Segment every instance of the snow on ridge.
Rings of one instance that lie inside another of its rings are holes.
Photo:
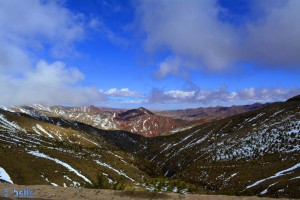
[[[174,147],[175,146],[176,146],[181,143],[185,141],[196,133],[200,131],[201,130],[203,129],[199,129],[189,134],[178,142],[168,144],[167,147],[164,148],[161,152],[165,151]],[[195,141],[195,139],[193,140],[186,145],[185,146],[185,147],[180,150],[180,151],[185,148],[189,146],[190,144],[191,143]],[[202,143],[201,138],[199,141],[195,142],[195,144],[191,145],[194,146],[198,142],[200,143],[201,141]]]
[[[46,106],[44,106],[40,104],[33,104],[32,107],[34,107],[36,109],[42,110],[50,112],[52,112],[50,108]]]
[[[8,173],[2,168],[0,166],[0,179],[12,184],[13,184],[13,182],[10,177]]]
[[[51,185],[56,187],[59,186],[55,183],[51,182]]]
[[[75,169],[68,164],[62,161],[55,158],[53,158],[45,154],[41,153],[38,151],[29,151],[28,153],[37,157],[43,158],[54,161],[55,162],[58,164],[59,164],[63,166],[68,169],[68,170],[73,172],[78,176],[85,180],[87,182],[91,184],[93,183],[90,180],[80,173]]]
[[[32,128],[34,131],[35,132],[39,135],[43,136],[43,134],[39,132],[35,126],[32,127]]]
[[[264,113],[260,113],[255,116],[250,118],[248,118],[242,123],[245,124],[243,123],[248,123],[266,114]]]
[[[50,138],[54,138],[51,134],[46,131],[41,125],[38,124],[36,125],[38,129],[48,135]]]
[[[86,139],[84,140],[88,141],[93,144],[99,147],[102,147],[97,143],[84,137],[81,138]]]
[[[237,173],[233,173],[230,177],[231,178],[237,175]]]
[[[294,166],[289,168],[276,173],[276,174],[267,178],[259,180],[260,181],[257,181],[254,183],[246,187],[246,189],[252,188],[253,187],[267,180],[277,178],[277,177],[285,175],[285,173],[289,172],[298,168],[300,168],[300,163],[299,163],[295,165]]]
[[[0,116],[0,126],[8,130],[12,131],[16,131],[16,130],[26,133],[26,130],[17,125],[15,122],[11,122],[6,119],[1,113]]]
[[[120,175],[124,176],[125,177],[134,182],[135,180],[129,177],[128,175],[121,171],[114,168],[110,165],[106,163],[100,162],[102,161],[95,160],[96,163],[104,167],[106,167],[114,171]]]
[[[32,114],[26,109],[24,109],[21,107],[18,109],[23,113],[30,115]]]
[[[193,126],[185,126],[187,127],[177,128],[176,128],[170,131],[170,133],[174,134],[180,132],[191,129]]]
[[[264,190],[259,194],[264,195],[268,192],[268,190],[269,188],[277,184],[279,182],[275,182],[277,183],[274,183],[270,185]]]
[[[288,180],[291,180],[300,179],[300,176],[295,177]]]
[[[14,112],[14,111],[9,108],[2,106],[0,106],[0,110],[1,109],[5,111]]]
[[[74,181],[70,178],[68,176],[64,175],[63,177],[69,181],[73,183],[69,185],[72,187],[75,187],[80,188],[80,186],[81,186],[79,182]]]
[[[273,117],[282,112],[286,110],[283,110],[285,109],[278,111],[274,113],[271,117]]]

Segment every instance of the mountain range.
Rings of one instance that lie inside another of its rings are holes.
[[[56,106],[48,107],[37,104],[29,106],[22,106],[6,108],[3,107],[4,110],[15,112],[25,113],[32,116],[39,116],[58,117],[67,120],[77,121],[105,130],[125,130],[147,137],[152,137],[170,134],[180,130],[189,128],[196,124],[205,123],[215,120],[256,109],[265,105],[257,103],[256,104],[243,106],[221,107],[212,107],[181,110],[159,111],[153,111],[153,112],[142,107],[137,109],[131,109],[131,110],[107,108],[91,106],[75,107]]]
[[[82,107],[69,107],[57,106],[49,107],[38,105],[4,108],[0,109],[0,181],[24,185],[48,185],[68,187],[81,187],[132,190],[166,191],[184,193],[212,193],[232,195],[254,195],[274,197],[300,198],[300,97],[298,96],[283,102],[242,106],[204,108],[173,111],[152,111],[142,108],[129,110],[119,109],[99,108],[94,106]]]

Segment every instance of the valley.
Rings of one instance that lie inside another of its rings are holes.
[[[31,106],[4,108],[0,109],[0,181],[22,185],[47,185],[77,188],[110,189],[126,191],[141,191],[170,192],[184,194],[194,193],[198,194],[253,195],[271,197],[294,198],[300,198],[300,104],[299,97],[294,97],[285,102],[270,103],[263,106],[251,107],[236,114],[232,110],[222,117],[218,114],[214,119],[210,116],[206,122],[198,122],[199,118],[192,120],[181,117],[176,119],[171,116],[162,116],[157,113],[142,108],[125,111],[121,110],[104,111],[96,107],[73,108],[67,107],[44,107],[39,105]],[[130,132],[135,129],[139,131]]]

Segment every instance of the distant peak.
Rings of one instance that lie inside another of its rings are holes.
[[[262,105],[262,103],[256,102],[253,104],[251,104],[256,106],[257,105]]]
[[[153,113],[149,110],[143,107],[139,107],[138,110],[146,114],[154,115],[154,113]]]
[[[118,114],[119,117],[126,120],[127,119],[143,115],[147,114],[148,115],[154,115],[154,113],[153,113],[149,110],[146,109],[142,107],[141,107],[137,109],[126,110],[128,111]]]

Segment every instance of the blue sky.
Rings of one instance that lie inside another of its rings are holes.
[[[8,1],[0,0],[0,89],[1,93],[0,104],[5,106],[38,103],[49,105],[94,105],[111,107],[132,108],[142,106],[153,109],[174,109],[194,107],[204,107],[220,105],[225,106],[284,100],[294,95],[300,94],[300,22],[300,0],[184,0],[149,0],[145,1],[129,0],[95,0],[91,1],[69,0],[40,1],[36,0],[14,0]]]

